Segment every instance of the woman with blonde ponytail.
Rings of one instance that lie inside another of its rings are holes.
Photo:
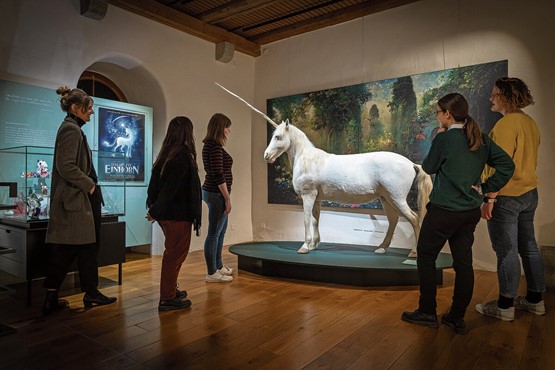
[[[444,324],[453,328],[456,333],[463,334],[467,332],[464,320],[464,315],[472,297],[474,281],[472,258],[472,249],[475,228],[481,217],[480,207],[483,201],[483,192],[495,192],[502,188],[510,179],[514,170],[514,164],[509,155],[482,133],[478,124],[468,113],[468,103],[461,94],[451,93],[438,100],[436,114],[440,127],[422,167],[428,174],[435,174],[433,187],[417,245],[417,263],[420,286],[419,308],[412,312],[403,312],[402,320],[412,323],[437,328],[439,325],[436,312],[436,269],[435,262],[441,250],[448,240],[453,260],[453,267],[456,274],[452,304],[440,321]],[[496,169],[495,173],[480,185],[480,178],[486,163]]]

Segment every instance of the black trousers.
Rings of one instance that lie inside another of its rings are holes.
[[[474,284],[474,274],[472,262],[472,249],[475,228],[481,217],[480,208],[464,211],[452,211],[443,209],[428,203],[427,212],[423,222],[417,246],[417,263],[420,288],[419,310],[424,313],[431,314],[436,314],[436,260],[446,241],[449,241],[453,262],[452,266],[456,273],[451,313],[456,317],[463,318],[472,297]]]
[[[97,193],[100,190],[95,190],[92,196],[89,193],[89,198],[92,208],[95,227],[96,241],[95,243],[79,245],[61,244],[48,244],[50,256],[47,270],[47,274],[44,283],[44,288],[51,289],[59,289],[63,282],[75,258],[77,258],[81,290],[84,292],[95,293],[98,286],[98,268],[97,257],[99,249],[99,244],[101,217],[101,203]]]

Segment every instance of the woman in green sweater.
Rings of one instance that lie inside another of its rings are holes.
[[[434,139],[429,152],[422,165],[423,169],[430,174],[435,174],[434,184],[417,245],[418,258],[417,263],[420,286],[419,308],[415,311],[402,313],[402,319],[408,322],[436,328],[439,326],[436,313],[436,267],[435,262],[440,251],[448,240],[453,259],[453,267],[456,273],[452,306],[442,318],[443,323],[453,328],[456,333],[463,334],[467,332],[464,320],[465,311],[469,304],[473,293],[474,277],[472,262],[472,249],[475,228],[481,217],[480,205],[491,200],[483,197],[483,193],[497,192],[508,182],[514,172],[514,163],[508,154],[481,132],[478,124],[468,114],[468,104],[465,98],[457,93],[451,93],[439,99],[436,113],[440,126],[439,133]],[[479,186],[480,177],[486,164],[496,169],[495,173]]]

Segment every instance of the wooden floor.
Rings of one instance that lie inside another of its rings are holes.
[[[496,273],[476,271],[475,293],[466,317],[470,333],[461,337],[445,326],[435,329],[411,325],[400,320],[401,311],[417,308],[418,287],[359,288],[274,279],[240,272],[230,284],[208,284],[204,282],[205,267],[203,252],[190,253],[182,269],[179,280],[182,289],[186,289],[193,304],[190,310],[157,313],[160,257],[138,259],[132,258],[124,264],[123,285],[117,286],[117,268],[113,266],[101,268],[103,293],[119,297],[116,304],[84,310],[81,302],[82,294],[74,290],[68,293],[72,308],[43,319],[40,313],[43,290],[37,287],[33,307],[27,307],[22,301],[24,294],[20,293],[0,300],[0,321],[17,328],[18,333],[0,337],[0,369],[309,369],[555,369],[555,296],[552,291],[545,296],[548,313],[544,316],[537,316],[524,312],[517,312],[515,322],[504,322],[478,314],[474,309],[475,304],[497,298]],[[443,286],[438,289],[438,313],[444,312],[449,307],[453,284],[453,273],[446,269]],[[236,258],[225,249],[224,261],[236,269]]]

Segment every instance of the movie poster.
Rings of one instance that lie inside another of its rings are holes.
[[[98,147],[99,151],[98,164],[98,175],[100,181],[108,182],[112,181],[145,182],[145,115],[127,111],[110,108],[98,107]]]

